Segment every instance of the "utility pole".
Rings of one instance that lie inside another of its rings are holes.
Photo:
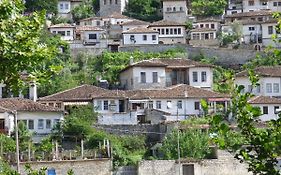
[[[178,101],[177,104],[177,145],[178,159],[179,173],[179,175],[181,175],[181,168],[180,153],[180,140],[179,142],[180,138],[179,125],[179,121],[178,106]]]
[[[20,166],[19,151],[19,141],[18,130],[17,111],[13,111],[14,115],[15,129],[16,145],[16,158],[17,166],[17,170],[20,174]]]

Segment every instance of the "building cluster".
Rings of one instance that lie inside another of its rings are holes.
[[[80,20],[77,24],[60,24],[48,26],[52,33],[61,35],[63,40],[68,40],[72,48],[95,48],[108,49],[112,51],[117,51],[119,46],[149,45],[166,44],[189,44],[195,46],[220,46],[219,36],[224,37],[235,35],[239,37],[232,43],[249,45],[253,49],[259,50],[264,47],[269,46],[279,47],[278,43],[272,40],[273,34],[280,38],[280,33],[276,28],[277,20],[272,17],[273,13],[281,10],[281,0],[229,0],[224,15],[220,16],[206,17],[205,18],[192,16],[190,12],[192,11],[189,1],[183,0],[163,0],[163,7],[161,11],[163,15],[163,19],[151,23],[135,19],[122,15],[129,0],[100,0],[100,10],[95,17]],[[81,0],[58,0],[58,11],[60,16],[71,18],[71,9],[81,3]],[[192,29],[187,29],[187,23],[192,23]]]

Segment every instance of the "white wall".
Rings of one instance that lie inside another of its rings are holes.
[[[98,116],[98,123],[104,125],[137,125],[138,123],[136,112],[129,112],[127,113],[117,113],[109,115],[110,114],[102,114]]]
[[[50,31],[51,33],[60,35],[58,32],[60,31],[64,31],[65,32],[65,36],[63,36],[61,35],[61,39],[66,41],[70,41],[74,40],[74,28],[50,28]],[[70,32],[68,36],[67,34],[67,31]]]
[[[252,104],[252,106],[259,107],[261,110],[262,115],[260,116],[260,120],[263,121],[275,120],[279,118],[277,113],[276,115],[275,112],[274,108],[275,106],[277,107],[278,105],[278,108],[281,108],[281,105],[279,104]],[[263,114],[263,107],[266,106],[268,107],[268,114]]]
[[[249,44],[252,39],[252,42],[255,38],[253,37],[256,35],[260,35],[262,34],[262,30],[261,25],[257,24],[256,25],[252,24],[251,25],[247,24],[249,25],[243,25],[242,29],[244,40],[245,43],[248,44]],[[257,39],[256,37],[256,39],[255,42]],[[255,30],[252,30],[253,29]]]
[[[129,33],[131,34],[124,33],[123,36],[123,44],[126,45],[140,45],[145,44],[143,45],[152,44],[158,44],[159,41],[158,40],[159,34],[157,33],[140,33],[142,34],[136,33],[135,34]],[[143,35],[146,35],[147,36],[147,40],[143,40]],[[132,41],[131,39],[131,35],[134,35],[134,39],[136,40]],[[152,36],[154,35],[156,36],[156,40],[152,40]]]
[[[278,2],[281,2],[281,0],[270,0],[266,3],[268,4],[263,5],[260,1],[261,0],[254,0],[254,5],[252,6],[249,5],[248,0],[244,0],[243,3],[243,10],[244,12],[255,11],[267,9],[270,9],[272,11],[279,11],[281,10],[281,6],[278,6]],[[274,2],[277,2],[277,6],[274,6]]]
[[[203,88],[211,88],[213,84],[213,72],[212,68],[208,67],[192,67],[194,68],[189,68],[189,73],[188,77],[189,75],[190,86],[198,87]],[[202,72],[206,72],[206,76],[207,78],[206,82],[202,82],[202,78],[201,74]],[[198,77],[198,81],[196,82],[193,81],[193,72],[197,72]]]
[[[276,34],[276,31],[275,26],[278,24],[274,23],[264,23],[266,24],[262,24],[262,33],[263,45],[266,46],[272,45],[273,46],[278,46],[279,44],[280,43],[276,43],[272,40],[272,36]],[[271,35],[269,32],[269,26],[272,26],[273,30],[273,32]],[[279,33],[278,35],[276,36],[280,38],[281,36]],[[280,8],[281,10],[281,7]]]
[[[71,10],[71,2],[69,1],[58,1],[58,7],[57,5],[58,11],[58,13],[61,14],[69,13]]]

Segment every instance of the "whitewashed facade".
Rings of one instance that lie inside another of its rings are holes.
[[[122,33],[123,37],[123,45],[153,45],[158,44],[159,40],[159,35],[157,31],[145,28],[134,28],[132,29],[131,29]]]
[[[270,46],[277,47],[281,47],[281,44],[278,42],[273,41],[272,37],[274,36],[272,35],[276,35],[278,40],[278,37],[280,40],[281,36],[279,32],[279,35],[276,31],[276,27],[275,26],[277,25],[277,21],[275,20],[271,20],[266,22],[265,22],[261,24],[262,32],[262,41],[264,46]]]
[[[57,25],[53,25],[49,27],[49,31],[53,34],[58,35],[60,35],[62,40],[69,41],[73,41],[75,36],[75,26],[68,24],[55,24]]]
[[[263,10],[267,10],[276,11],[276,12],[281,10],[281,0],[243,0],[243,6],[242,4],[243,10],[243,12],[256,11]]]
[[[81,4],[82,2],[82,0],[58,0],[57,8],[58,10],[58,16],[65,18],[69,18],[70,19],[72,18],[71,11],[73,9],[77,6]]]
[[[228,0],[228,5],[226,9],[226,15],[229,15],[237,13],[241,13],[243,11],[242,6],[242,1],[244,0]]]

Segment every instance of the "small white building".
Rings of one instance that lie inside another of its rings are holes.
[[[132,21],[130,21],[122,23],[122,26],[121,24],[123,32],[126,31],[127,31],[134,28],[147,28],[149,25],[149,23],[147,22],[135,19]]]
[[[256,96],[252,98],[247,102],[253,106],[258,107],[260,108],[262,115],[260,116],[260,120],[263,122],[271,120],[276,120],[279,118],[278,114],[280,113],[281,105],[281,99],[272,97],[264,96]]]
[[[281,8],[281,0],[243,0],[243,6],[242,4],[243,10],[243,12],[247,12],[263,10],[270,10],[276,12],[280,12]]]
[[[82,41],[83,45],[99,45],[99,48],[105,48],[107,47],[106,32],[105,30],[97,27],[91,26],[77,26],[76,29],[76,40]]]
[[[251,92],[256,95],[259,96],[266,96],[281,97],[281,66],[263,66],[255,69],[254,70],[257,75],[259,75],[259,82],[257,83],[261,84],[257,87],[253,88],[250,81],[248,77],[248,73],[246,70],[238,73],[236,74],[235,83],[235,84],[239,85],[243,85],[245,87],[244,92]]]
[[[69,41],[73,41],[74,39],[75,33],[74,35],[75,30],[75,26],[73,25],[61,23],[62,24],[59,24],[53,25],[49,27],[49,31],[53,34],[58,35],[60,35],[62,40]]]
[[[269,20],[261,24],[262,32],[262,42],[264,46],[270,46],[277,47],[281,47],[281,44],[277,41],[278,42],[273,41],[272,36],[275,35],[276,35],[277,39],[280,39],[281,37],[280,32],[279,34],[276,30],[277,22],[277,20]]]
[[[78,6],[84,1],[82,0],[58,0],[57,9],[58,7],[58,14],[60,17],[67,18],[71,19],[72,18],[71,11],[73,9],[77,6]]]
[[[183,24],[187,21],[188,11],[187,4],[186,0],[163,0],[163,16],[164,20],[168,21],[177,22]]]
[[[149,89],[162,88],[171,86],[179,84],[185,84],[196,87],[202,88],[211,89],[213,82],[213,65],[205,64],[193,61],[189,59],[174,58],[172,59],[156,59],[146,60],[134,63],[131,64],[121,71],[120,76],[120,82],[121,86],[125,89],[133,90],[138,89]]]
[[[0,129],[3,133],[5,131],[9,136],[14,130],[15,114],[19,122],[20,121],[25,123],[29,131],[34,133],[33,141],[37,141],[44,136],[50,134],[52,129],[56,124],[58,122],[62,120],[64,116],[64,112],[61,109],[45,105],[35,102],[31,100],[18,98],[7,98],[3,99],[0,99]]]
[[[190,30],[191,39],[190,37],[189,45],[190,44],[196,46],[218,46],[219,44],[218,40],[217,39],[217,31],[216,29],[208,28],[197,28]]]
[[[237,13],[242,13],[243,9],[242,7],[243,3],[242,4],[243,0],[228,0],[228,5],[226,9],[226,15],[229,15]]]
[[[153,45],[158,44],[159,40],[159,33],[156,31],[151,29],[145,28],[133,28],[131,29],[126,31],[122,33],[123,35],[123,45]]]
[[[185,26],[186,25],[171,21],[161,20],[162,21],[157,21],[153,23],[150,24],[149,27],[150,28],[154,30],[158,31],[159,35],[159,44],[174,44],[178,43],[185,44],[186,42],[186,33]]]
[[[182,120],[189,118],[187,117],[202,115],[203,111],[200,104],[200,100],[204,99],[208,101],[210,105],[210,112],[216,112],[225,110],[229,104],[229,99],[226,95],[207,90],[186,85],[181,84],[166,88],[135,90],[124,91],[116,90],[107,92],[93,96],[93,102],[99,114],[98,121],[99,124],[110,125],[122,124],[127,125],[133,125],[146,123],[155,124],[167,121],[176,121],[177,119]],[[215,108],[219,105],[223,106],[221,109]]]

